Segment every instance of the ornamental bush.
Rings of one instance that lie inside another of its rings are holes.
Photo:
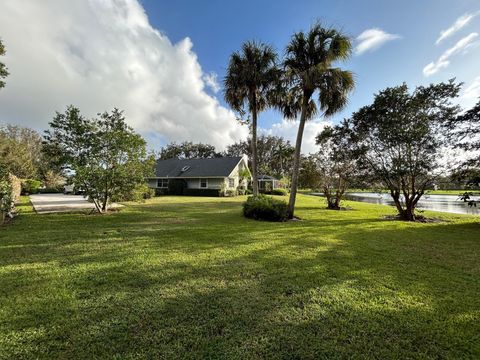
[[[183,194],[183,195],[190,196],[196,196],[215,197],[220,197],[222,193],[220,189],[211,189],[191,188],[185,188]]]
[[[272,195],[286,196],[288,193],[286,189],[280,188],[275,188],[277,189],[273,189],[271,192]]]
[[[243,213],[245,217],[250,218],[257,220],[275,221],[279,222],[286,221],[288,215],[286,202],[262,195],[255,197],[251,196],[247,198],[247,201],[243,203]]]
[[[26,179],[22,181],[22,193],[23,195],[30,194],[34,194],[38,193],[40,188],[42,184],[40,181],[33,179]]]

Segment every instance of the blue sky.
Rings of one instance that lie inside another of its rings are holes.
[[[174,43],[186,37],[191,38],[200,63],[206,72],[215,71],[220,81],[224,74],[229,55],[240,47],[241,43],[252,38],[272,44],[281,55],[293,32],[307,29],[316,19],[338,28],[355,38],[366,29],[377,28],[402,37],[385,44],[374,51],[354,56],[342,66],[353,71],[357,82],[356,88],[345,111],[338,115],[337,119],[346,116],[360,107],[372,101],[374,93],[388,86],[398,85],[405,81],[412,86],[447,80],[453,77],[468,83],[480,74],[480,48],[473,49],[469,54],[453,58],[449,67],[427,78],[421,73],[425,65],[436,59],[459,39],[473,32],[480,32],[480,15],[461,30],[438,45],[434,44],[441,30],[448,28],[460,16],[480,10],[480,2],[475,0],[387,1],[345,1],[289,1],[285,0],[273,1],[166,1],[142,0],[143,4],[152,24],[167,35]],[[281,118],[280,114],[272,113],[262,116],[263,127],[267,127]]]
[[[275,47],[281,56],[292,34],[297,31],[306,30],[317,20],[341,30],[351,36],[355,50],[351,58],[340,65],[354,72],[357,84],[347,108],[329,121],[337,122],[373,100],[373,94],[386,87],[406,82],[412,87],[455,78],[465,83],[459,102],[466,107],[472,106],[480,96],[480,4],[479,0],[365,1],[342,0],[330,1],[239,1],[77,0],[3,0],[0,15],[0,35],[8,51],[3,59],[10,71],[6,87],[0,91],[0,123],[11,123],[31,127],[39,131],[45,130],[56,111],[63,111],[69,103],[78,106],[85,116],[90,117],[115,107],[125,110],[126,121],[147,139],[150,148],[157,149],[169,142],[193,141],[213,144],[220,150],[232,143],[248,137],[248,129],[237,122],[234,114],[223,101],[220,85],[231,53],[240,48],[244,41],[254,39],[269,43]],[[260,132],[281,136],[293,142],[296,136],[297,122],[282,119],[281,114],[271,111],[260,115]],[[315,137],[326,123],[320,116],[307,123],[302,152],[315,152]]]

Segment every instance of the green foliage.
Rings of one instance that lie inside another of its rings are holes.
[[[452,142],[453,148],[465,150],[469,156],[462,163],[459,171],[468,173],[472,171],[479,171],[480,167],[480,99],[472,108],[457,116],[449,118],[444,125],[449,130],[449,137]]]
[[[4,87],[5,87],[5,81],[3,81],[9,74],[9,73],[5,64],[1,62],[0,63],[0,89]],[[0,40],[0,56],[4,56],[6,53],[5,47],[1,39]]]
[[[112,197],[112,201],[117,202],[125,201],[129,201],[142,202],[155,196],[155,190],[151,188],[145,183],[140,183],[133,189],[130,192],[117,195],[116,197]]]
[[[256,220],[276,221],[277,222],[286,221],[288,216],[287,207],[286,202],[279,200],[273,198],[268,196],[260,195],[256,197],[252,196],[248,197],[246,202],[243,203],[243,215],[248,218],[252,218]]]
[[[258,165],[258,170],[260,174],[270,175],[279,178],[286,176],[290,176],[292,168],[294,148],[289,141],[281,137],[269,135],[262,135],[257,138]],[[252,152],[251,139],[250,137],[246,140],[242,140],[228,146],[225,152],[225,155],[230,156],[241,156],[245,153],[248,157],[249,163],[249,167],[252,168],[251,159],[252,161]]]
[[[11,173],[20,178],[29,178],[39,176],[42,164],[41,143],[41,139],[37,132],[31,129],[10,125],[0,127],[0,165],[7,169]]]
[[[373,181],[381,182],[390,192],[400,216],[404,219],[410,221],[415,220],[415,209],[418,202],[428,188],[437,177],[446,171],[441,165],[442,146],[445,145],[445,134],[442,130],[443,125],[455,117],[459,110],[458,106],[453,104],[452,100],[457,96],[460,90],[460,85],[450,81],[446,83],[433,84],[426,87],[419,86],[410,94],[406,84],[399,86],[385,89],[376,95],[373,104],[365,106],[355,113],[350,121],[352,128],[352,134],[359,155],[360,165],[370,172]]]
[[[316,165],[319,175],[319,186],[325,196],[328,209],[338,210],[341,208],[340,204],[349,185],[359,174],[357,162],[358,153],[355,149],[356,145],[353,140],[352,131],[347,121],[333,127],[328,126],[316,137],[316,143],[321,147],[316,155]]]
[[[286,189],[280,188],[276,188],[272,190],[271,193],[273,195],[285,196],[288,195],[288,191]]]
[[[57,187],[47,187],[40,189],[39,189],[38,193],[44,194],[48,194],[61,193],[63,192],[64,188],[63,186],[59,186]]]
[[[162,188],[155,188],[154,190],[155,196],[161,196],[168,195],[169,193],[168,189]]]
[[[8,175],[4,168],[0,168],[0,225],[4,223],[6,215],[12,211],[14,206],[14,202],[12,194],[12,187],[8,177]]]
[[[228,188],[225,192],[225,196],[228,197],[233,197],[238,195],[238,194],[237,190],[229,189]]]
[[[216,152],[215,147],[212,145],[200,143],[184,142],[179,144],[175,143],[171,143],[162,148],[159,155],[161,159],[169,159],[173,158],[182,159],[211,158],[222,156]]]
[[[221,190],[219,189],[209,189],[189,188],[185,188],[183,192],[183,195],[190,196],[196,196],[215,197],[219,197],[223,194]]]
[[[390,207],[365,203],[347,202],[355,211],[328,212],[318,197],[298,195],[296,213],[304,220],[281,223],[250,221],[239,214],[244,197],[220,198],[165,197],[152,199],[143,204],[128,205],[119,212],[104,216],[87,217],[83,214],[36,215],[26,201],[13,225],[0,229],[1,306],[0,317],[0,357],[7,359],[125,359],[137,357],[148,359],[218,358],[243,359],[479,359],[478,339],[480,328],[477,312],[480,290],[478,217],[428,212],[445,221],[425,224],[385,220],[382,215],[394,213]]]
[[[51,129],[45,133],[44,151],[53,162],[74,173],[73,180],[75,187],[84,189],[85,193],[94,204],[98,212],[105,212],[112,198],[118,198],[130,194],[139,185],[144,183],[146,177],[153,175],[154,157],[146,153],[146,144],[143,138],[134,132],[132,128],[127,125],[122,111],[115,109],[110,113],[104,112],[97,118],[90,120],[85,119],[77,108],[69,106],[64,114],[57,113],[50,125]]]
[[[243,44],[240,52],[234,52],[230,57],[224,81],[224,98],[227,104],[231,106],[233,110],[239,114],[240,121],[250,125],[251,139],[251,155],[252,183],[254,195],[258,195],[258,167],[257,163],[258,159],[257,142],[257,118],[258,114],[273,105],[272,101],[279,83],[282,72],[277,65],[277,55],[275,51],[271,46],[253,41],[248,41]]]
[[[345,107],[350,92],[354,87],[354,78],[352,73],[336,66],[335,62],[344,60],[349,58],[352,47],[351,40],[348,36],[333,28],[327,28],[318,23],[313,25],[307,33],[301,32],[295,33],[286,48],[286,56],[284,60],[285,76],[283,89],[277,98],[276,106],[281,110],[286,118],[296,119],[300,116],[297,138],[295,148],[289,204],[289,217],[293,218],[297,190],[299,183],[299,174],[301,162],[301,150],[303,133],[306,121],[313,118],[319,112],[326,117],[331,116]],[[312,97],[318,93],[318,104]]]
[[[183,195],[186,188],[186,185],[185,180],[179,179],[170,179],[168,183],[168,194],[171,195]]]
[[[22,180],[21,187],[22,185],[22,189],[21,191],[22,195],[29,194],[35,194],[39,192],[41,185],[42,187],[42,182],[38,180],[34,179],[24,179],[26,180]]]

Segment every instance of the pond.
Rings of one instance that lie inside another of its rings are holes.
[[[429,195],[427,194],[422,197],[418,203],[417,209],[461,214],[480,215],[480,204],[477,203],[477,207],[471,207],[466,203],[459,200],[459,196],[453,195]],[[358,201],[377,204],[390,205],[395,205],[389,193],[379,193],[364,192],[360,193],[348,193],[344,196],[347,200]],[[323,194],[318,193],[317,193],[311,195],[321,195]],[[475,200],[479,200],[477,196]]]

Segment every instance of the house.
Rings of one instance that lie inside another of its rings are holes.
[[[230,190],[236,190],[240,187],[246,188],[250,176],[250,172],[248,168],[248,157],[245,155],[241,157],[226,157],[212,158],[190,159],[175,159],[157,160],[155,173],[155,177],[148,179],[149,187],[156,189],[156,193],[166,193],[169,187],[169,183],[174,180],[180,180],[185,189],[203,189],[205,190],[212,189],[225,191]],[[196,191],[196,194],[201,195],[202,191]],[[187,191],[186,193],[193,193],[193,191]],[[207,194],[208,190],[203,193]]]
[[[268,175],[259,175],[258,178],[258,187],[260,192],[267,192],[267,193],[274,189],[279,188],[283,188],[284,187],[280,180]]]

